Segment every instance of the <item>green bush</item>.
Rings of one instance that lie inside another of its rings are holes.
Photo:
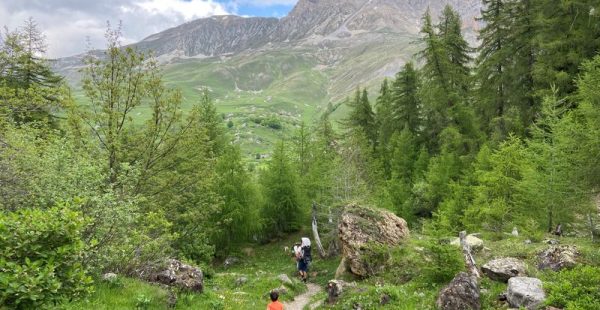
[[[446,283],[451,281],[458,272],[465,268],[461,252],[457,247],[449,244],[444,244],[434,239],[423,245],[424,246],[425,260],[427,262],[423,267],[422,274],[425,281],[431,283]]]
[[[86,223],[79,214],[64,207],[45,210],[33,209],[23,209],[16,212],[6,212],[0,213],[0,304],[14,309],[33,309],[46,308],[65,299],[77,299],[90,292],[92,281],[83,264],[85,246],[80,236]]]
[[[362,252],[363,259],[366,270],[369,275],[373,275],[378,274],[386,269],[390,262],[392,254],[392,248],[389,246],[373,242],[367,244]]]
[[[600,267],[584,266],[579,266],[571,270],[566,270],[556,273],[550,273],[546,282],[545,287],[547,294],[547,304],[567,310],[585,310],[600,309]]]

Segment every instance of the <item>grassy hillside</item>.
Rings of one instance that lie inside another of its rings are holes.
[[[413,55],[418,49],[414,38],[386,33],[357,35],[351,46],[347,41],[317,41],[303,45],[268,47],[257,50],[251,50],[231,56],[204,58],[185,58],[163,59],[164,79],[167,85],[180,89],[183,94],[183,109],[188,110],[200,100],[203,89],[208,90],[223,118],[224,124],[231,123],[230,133],[241,146],[246,159],[255,161],[257,156],[269,154],[274,144],[278,139],[290,137],[301,122],[310,124],[324,112],[329,104],[338,105],[358,87],[366,87],[374,101],[382,79],[387,76],[393,76],[405,62],[414,59]],[[80,75],[67,74],[74,91],[74,97],[79,104],[88,104],[80,88]],[[349,109],[342,104],[332,115],[332,121],[338,121],[345,117]],[[150,110],[141,106],[134,114],[140,121],[149,116]]]

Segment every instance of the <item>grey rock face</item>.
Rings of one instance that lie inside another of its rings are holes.
[[[451,281],[449,285],[442,289],[436,303],[438,309],[445,310],[477,310],[481,309],[480,294],[477,279],[463,272],[461,272]]]
[[[148,37],[134,46],[144,50],[152,50],[158,56],[171,53],[177,51],[183,56],[214,56],[231,53],[236,53],[266,44],[268,40],[268,36],[279,22],[277,18],[247,18],[230,15],[225,16],[214,16],[193,21]]]
[[[545,295],[543,288],[542,281],[536,278],[522,277],[513,277],[508,280],[507,300],[511,307],[521,308],[520,307],[533,310],[542,305],[545,299]]]
[[[289,14],[282,19],[258,17],[242,17],[233,15],[215,16],[192,21],[147,37],[132,46],[147,51],[152,50],[156,56],[169,55],[176,57],[208,57],[235,54],[273,44],[293,42],[297,44],[304,40],[317,36],[326,37],[332,40],[351,39],[356,35],[367,33],[391,33],[407,35],[418,35],[420,28],[420,20],[425,11],[430,8],[434,18],[441,12],[446,4],[451,4],[463,17],[463,27],[472,38],[479,24],[475,21],[481,7],[481,0],[300,0]],[[60,59],[57,68],[80,65],[81,61],[80,56]]]
[[[483,273],[487,275],[491,279],[497,281],[503,282],[507,282],[510,278],[520,276],[526,276],[525,263],[518,259],[514,258],[499,258],[491,261],[482,266]]]

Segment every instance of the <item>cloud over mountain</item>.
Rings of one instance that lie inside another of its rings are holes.
[[[107,21],[114,25],[123,20],[123,33],[125,43],[133,43],[149,35],[194,19],[215,15],[229,14],[236,11],[232,1],[200,0],[116,0],[94,1],[64,0],[33,0],[31,1],[0,1],[0,25],[13,29],[22,25],[27,18],[33,17],[37,22],[46,35],[49,43],[48,53],[49,57],[60,57],[84,52],[87,37],[94,48],[102,47],[104,43],[104,35]],[[261,0],[253,2],[275,3],[294,2],[289,0]]]

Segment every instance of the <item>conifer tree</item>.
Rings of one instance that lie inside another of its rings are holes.
[[[417,72],[411,62],[408,62],[401,71],[397,74],[392,86],[392,114],[394,118],[395,127],[394,129],[399,132],[406,128],[416,135],[420,127],[421,117],[420,105],[421,105],[418,92],[419,84]]]
[[[508,33],[512,26],[512,20],[509,15],[510,11],[508,8],[505,0],[484,0],[481,20],[486,23],[479,33],[479,39],[482,43],[479,47],[479,56],[477,60],[478,96],[478,112],[483,123],[486,127],[490,127],[488,132],[496,130],[502,132],[499,134],[504,135],[506,126],[504,118],[506,111],[509,107],[508,93],[514,91],[511,87],[511,80],[509,71],[512,66],[510,47],[509,42],[507,42]]]
[[[437,27],[440,39],[445,53],[446,61],[449,66],[448,71],[446,76],[453,90],[463,96],[469,89],[470,70],[469,65],[472,60],[470,54],[472,51],[462,34],[462,23],[460,14],[456,11],[448,4],[444,8]]]
[[[379,95],[376,101],[376,127],[380,129],[378,131],[379,135],[378,140],[379,145],[384,145],[388,143],[391,136],[395,130],[394,125],[392,113],[392,92],[388,82],[387,77],[382,83],[380,90]]]
[[[350,101],[349,105],[352,109],[347,119],[344,121],[344,125],[354,134],[364,135],[368,140],[372,147],[375,147],[377,138],[377,131],[374,112],[368,98],[368,93],[365,88],[361,93],[360,89],[357,89],[355,95],[354,100]]]
[[[527,199],[533,208],[539,210],[539,215],[536,217],[540,223],[545,217],[547,231],[551,232],[558,223],[566,224],[572,221],[576,211],[573,206],[582,205],[578,194],[581,190],[578,185],[581,182],[573,182],[569,176],[571,172],[569,150],[565,149],[559,132],[561,119],[566,110],[565,100],[558,100],[554,97],[548,97],[543,102],[540,117],[531,127],[532,138],[528,140],[527,151],[532,163],[532,169],[524,172],[524,188],[528,191]]]
[[[446,7],[438,25],[434,27],[428,10],[424,15],[422,29],[424,48],[419,54],[424,63],[422,70],[423,84],[428,86],[419,91],[419,96],[422,101],[424,122],[423,137],[428,144],[428,148],[433,154],[441,150],[440,135],[447,127],[452,126],[456,127],[465,139],[473,139],[477,134],[473,127],[472,110],[469,104],[469,64],[470,58],[468,54],[470,50],[462,36],[460,19],[458,14],[450,7]]]
[[[535,4],[531,11],[537,14],[533,16],[536,27],[536,38],[541,52],[537,54],[534,66],[534,71],[536,86],[540,95],[552,95],[551,89],[554,85],[558,90],[558,96],[561,97],[575,93],[575,80],[582,64],[586,59],[590,59],[596,55],[600,48],[600,3],[596,0],[545,0],[541,1],[521,0],[522,7],[527,5],[531,7]]]
[[[264,195],[265,203],[263,210],[263,217],[265,221],[266,234],[276,235],[280,233],[287,233],[295,231],[301,227],[304,217],[298,185],[298,178],[288,154],[284,141],[280,141],[275,148],[272,158],[268,165],[268,169],[261,175],[261,181]]]
[[[54,114],[66,105],[66,90],[63,86],[63,78],[53,72],[49,63],[44,57],[46,50],[45,37],[34,20],[30,18],[26,22],[23,27],[11,32],[7,30],[0,42],[0,97],[4,103],[0,110],[5,109],[4,114],[8,114],[12,121],[19,123],[24,123],[36,121],[41,121],[47,124],[53,124],[55,120]]]
[[[230,145],[225,147],[222,156],[218,158],[216,165],[216,172],[217,178],[215,190],[223,200],[221,207],[212,222],[221,228],[213,237],[212,243],[219,246],[216,247],[217,254],[225,254],[234,246],[246,241],[250,241],[253,235],[259,231],[260,225],[258,202],[256,189],[252,183],[253,179],[246,170],[243,164],[239,147]]]

